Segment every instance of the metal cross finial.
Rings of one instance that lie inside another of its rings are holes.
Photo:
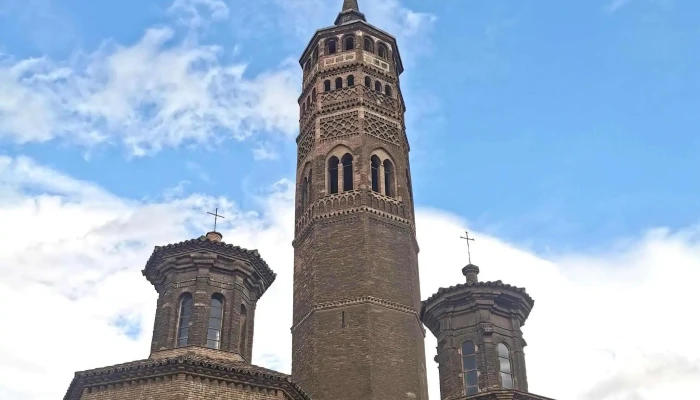
[[[215,233],[216,231],[217,219],[220,218],[225,218],[224,216],[220,215],[218,215],[218,208],[216,208],[215,211],[215,213],[207,212],[209,214],[214,216],[215,217],[214,228]]]
[[[465,239],[467,242],[468,252],[469,264],[471,264],[470,246],[469,241],[475,241],[475,239],[469,237],[468,231],[465,231],[465,237],[460,237],[461,239]]]

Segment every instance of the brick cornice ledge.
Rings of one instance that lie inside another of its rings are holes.
[[[426,332],[419,315],[416,309],[412,307],[382,299],[370,296],[365,296],[359,298],[336,301],[315,304],[299,321],[297,324],[293,325],[290,329],[292,332],[301,325],[313,314],[318,311],[343,307],[351,305],[366,304],[371,304],[393,310],[402,312],[413,315],[418,323],[425,338]]]

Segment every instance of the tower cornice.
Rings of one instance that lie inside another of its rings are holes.
[[[396,63],[397,73],[400,75],[404,70],[402,60],[396,38],[389,33],[365,21],[358,20],[347,24],[332,26],[316,30],[312,37],[305,48],[299,60],[299,64],[303,66],[304,61],[308,58],[313,50],[314,44],[320,39],[327,36],[331,36],[354,30],[364,30],[371,34],[376,35],[391,43],[396,57]]]

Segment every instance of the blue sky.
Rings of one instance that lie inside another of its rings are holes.
[[[698,55],[700,29],[693,19],[695,4],[679,0],[490,2],[454,1],[433,2],[405,1],[407,8],[433,15],[436,22],[418,28],[416,44],[402,43],[411,56],[402,83],[406,92],[416,198],[419,204],[451,211],[467,218],[476,227],[544,252],[604,246],[613,240],[662,223],[677,228],[696,221],[700,208],[697,186],[690,183],[700,167],[700,136],[692,134],[700,124],[700,110]],[[232,1],[229,16],[195,31],[182,24],[188,13],[169,11],[170,1],[139,2],[127,1],[108,5],[88,1],[32,2],[7,2],[1,15],[0,48],[8,59],[49,56],[58,63],[98,50],[106,41],[129,47],[140,40],[146,28],[154,26],[176,26],[172,47],[189,35],[202,44],[221,45],[220,62],[247,63],[246,76],[252,76],[297,58],[314,29],[330,22],[338,7],[328,6],[303,25],[294,16],[285,20],[285,9],[271,1],[252,6]],[[89,149],[62,139],[17,145],[6,137],[2,144],[4,154],[27,154],[79,178],[95,181],[118,194],[136,199],[151,198],[187,179],[185,190],[245,198],[246,193],[293,174],[295,151],[292,132],[282,133],[264,130],[256,131],[255,138],[240,142],[221,132],[213,148],[172,146],[147,156],[133,157],[118,143],[104,143]],[[261,142],[278,157],[257,163],[251,151]]]
[[[700,352],[677,354],[672,346],[647,354],[643,344],[667,332],[652,329],[631,339],[626,330],[647,315],[599,315],[625,293],[619,310],[660,308],[684,319],[675,304],[691,304],[693,290],[670,289],[672,276],[700,277],[700,187],[697,183],[700,147],[700,3],[683,0],[474,1],[359,0],[369,22],[397,36],[406,68],[401,83],[408,110],[406,114],[417,208],[423,297],[464,279],[458,272],[465,259],[459,230],[468,229],[479,237],[473,252],[487,277],[526,286],[538,303],[528,331],[530,388],[551,396],[583,400],[654,399],[666,385],[700,391],[698,385],[683,386],[670,378],[652,388],[648,370],[664,365],[676,368],[675,376],[699,382]],[[200,235],[212,224],[205,211],[224,209],[224,240],[259,250],[280,276],[256,317],[256,361],[270,368],[289,370],[289,338],[274,346],[272,332],[288,332],[288,312],[278,324],[276,307],[291,300],[292,199],[301,76],[297,60],[315,29],[331,25],[340,7],[341,0],[170,0],[102,2],[83,0],[0,0],[0,239],[9,244],[0,250],[0,268],[7,286],[0,282],[0,318],[24,318],[2,303],[18,290],[33,294],[36,304],[48,301],[97,337],[112,337],[110,348],[74,359],[70,365],[47,364],[40,373],[0,363],[0,373],[14,373],[16,386],[0,384],[0,398],[47,399],[62,393],[74,371],[146,356],[156,294],[138,273],[153,247]],[[588,385],[569,386],[569,378],[550,368],[560,354],[552,343],[564,344],[546,322],[572,308],[612,328],[614,338],[578,327],[571,337],[591,343],[579,349],[580,367],[607,365]],[[32,365],[32,358],[0,344],[0,357]],[[42,388],[20,389],[22,379],[56,379]],[[668,294],[666,306],[651,302],[651,291]],[[134,290],[123,305],[120,283]],[[436,398],[435,370],[431,369],[431,397]],[[593,289],[599,294],[593,305],[584,300]],[[435,345],[427,339],[426,349],[431,355]],[[73,338],[68,332],[64,338],[68,349]]]

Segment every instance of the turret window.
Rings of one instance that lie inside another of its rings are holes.
[[[315,64],[318,60],[318,47],[316,47],[313,52],[312,55],[313,64],[314,62]]]
[[[343,169],[343,191],[353,191],[353,158],[351,154],[347,153],[342,157],[341,161]]]
[[[336,39],[328,39],[326,42],[326,50],[327,54],[335,54],[337,50],[337,43]]]
[[[389,159],[385,159],[383,164],[384,168],[385,190],[385,195],[389,197],[395,197],[395,173],[393,163]]]
[[[381,82],[377,81],[375,83],[375,91],[380,92],[381,94],[382,90],[382,86]]]
[[[367,88],[371,88],[372,84],[371,78],[368,76],[366,76],[365,79],[365,85]]]
[[[313,88],[312,91],[312,102],[315,102],[317,98],[317,93],[316,88]]]
[[[349,75],[347,79],[348,88],[349,87],[353,87],[355,84],[354,79],[355,79],[353,75]]]
[[[189,326],[192,315],[193,301],[192,295],[190,293],[186,293],[182,298],[180,304],[180,311],[178,327],[178,340],[177,347],[183,347],[189,345]]]
[[[335,79],[335,89],[342,89],[343,85],[343,79],[339,77]]]
[[[245,305],[241,304],[240,311],[240,320],[239,324],[240,328],[239,341],[239,353],[241,356],[245,356],[247,349],[247,330],[248,332],[247,323],[247,309]]]
[[[211,297],[210,310],[210,314],[207,333],[207,347],[213,349],[220,349],[221,341],[221,335],[223,316],[223,298],[219,295],[215,295]]]
[[[339,185],[338,173],[339,173],[338,169],[340,162],[337,156],[332,156],[328,162],[328,184],[329,194],[337,194],[339,189],[338,185]]]
[[[329,92],[331,89],[331,84],[330,80],[326,80],[325,82],[324,80],[324,92]]]
[[[476,361],[476,349],[474,343],[471,341],[464,341],[461,346],[463,381],[466,395],[478,394],[478,377]]]
[[[355,46],[355,40],[353,36],[349,36],[344,39],[344,50],[348,51],[349,50],[353,50]]]
[[[363,49],[368,52],[374,53],[374,45],[372,39],[368,37],[365,37],[363,43]]]
[[[371,158],[371,179],[372,191],[379,193],[380,192],[379,183],[379,172],[381,161],[377,155],[373,155]]]
[[[498,347],[499,367],[501,383],[501,387],[509,389],[513,389],[514,385],[513,386],[512,368],[510,356],[510,351],[508,347],[505,343],[499,343]]]
[[[383,59],[388,59],[388,49],[385,44],[381,43],[378,46],[378,56]]]
[[[386,86],[385,84],[385,94],[388,96],[392,96],[392,90],[391,86],[387,84]]]

